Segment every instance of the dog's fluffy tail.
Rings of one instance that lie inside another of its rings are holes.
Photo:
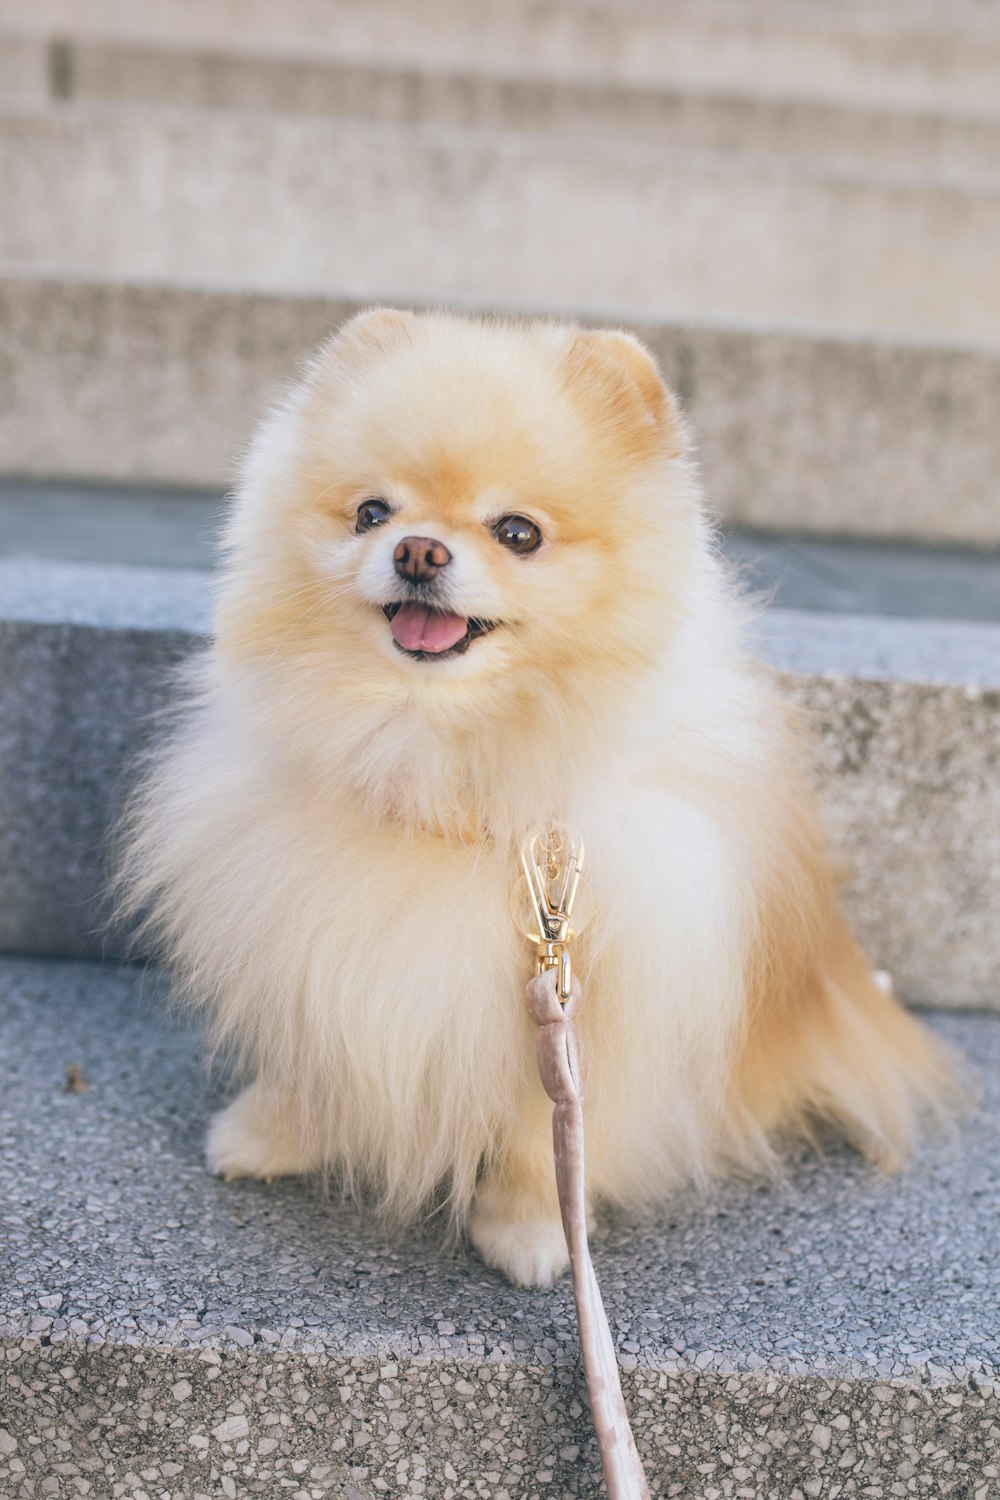
[[[818,1122],[834,1124],[859,1149],[889,1171],[899,1167],[912,1152],[924,1120],[949,1118],[959,1097],[957,1064],[946,1047],[883,986],[842,917],[821,828],[793,761],[769,805],[766,823],[756,834],[766,849],[760,864],[753,929],[748,946],[748,1014],[731,1097],[730,1123],[735,1141],[760,1142],[787,1131],[810,1135]]]
[[[834,912],[824,959],[797,992],[776,988],[752,1016],[736,1081],[735,1109],[766,1135],[789,1130],[808,1135],[818,1121],[832,1123],[862,1152],[886,1170],[897,1170],[912,1152],[924,1119],[947,1119],[958,1097],[958,1072],[949,1051],[882,986],[840,916]]]

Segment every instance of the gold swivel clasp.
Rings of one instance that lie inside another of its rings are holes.
[[[548,829],[531,835],[522,847],[521,860],[531,899],[532,919],[528,935],[535,944],[536,971],[539,975],[550,969],[557,970],[557,990],[560,1001],[564,1003],[570,998],[572,983],[570,944],[574,935],[570,923],[584,861],[583,841],[557,824]]]

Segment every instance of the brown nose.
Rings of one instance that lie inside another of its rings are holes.
[[[424,537],[407,536],[396,545],[393,556],[395,570],[399,576],[411,582],[430,582],[451,561],[451,554],[441,541]]]

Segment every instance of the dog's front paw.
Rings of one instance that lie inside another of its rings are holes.
[[[470,1240],[487,1264],[501,1271],[516,1285],[528,1288],[548,1289],[569,1267],[569,1256],[561,1220],[547,1217],[512,1219],[481,1211],[474,1213],[469,1225]]]
[[[301,1147],[288,1127],[279,1117],[273,1100],[257,1085],[250,1085],[229,1106],[215,1114],[210,1121],[206,1141],[206,1160],[210,1172],[229,1180],[247,1177],[269,1181],[282,1176],[295,1175],[308,1171],[316,1164]]]

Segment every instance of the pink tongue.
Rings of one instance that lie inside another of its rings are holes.
[[[403,604],[391,620],[391,631],[396,642],[406,650],[438,653],[448,650],[464,637],[468,628],[468,620],[456,614],[433,611],[424,606],[416,604]]]

